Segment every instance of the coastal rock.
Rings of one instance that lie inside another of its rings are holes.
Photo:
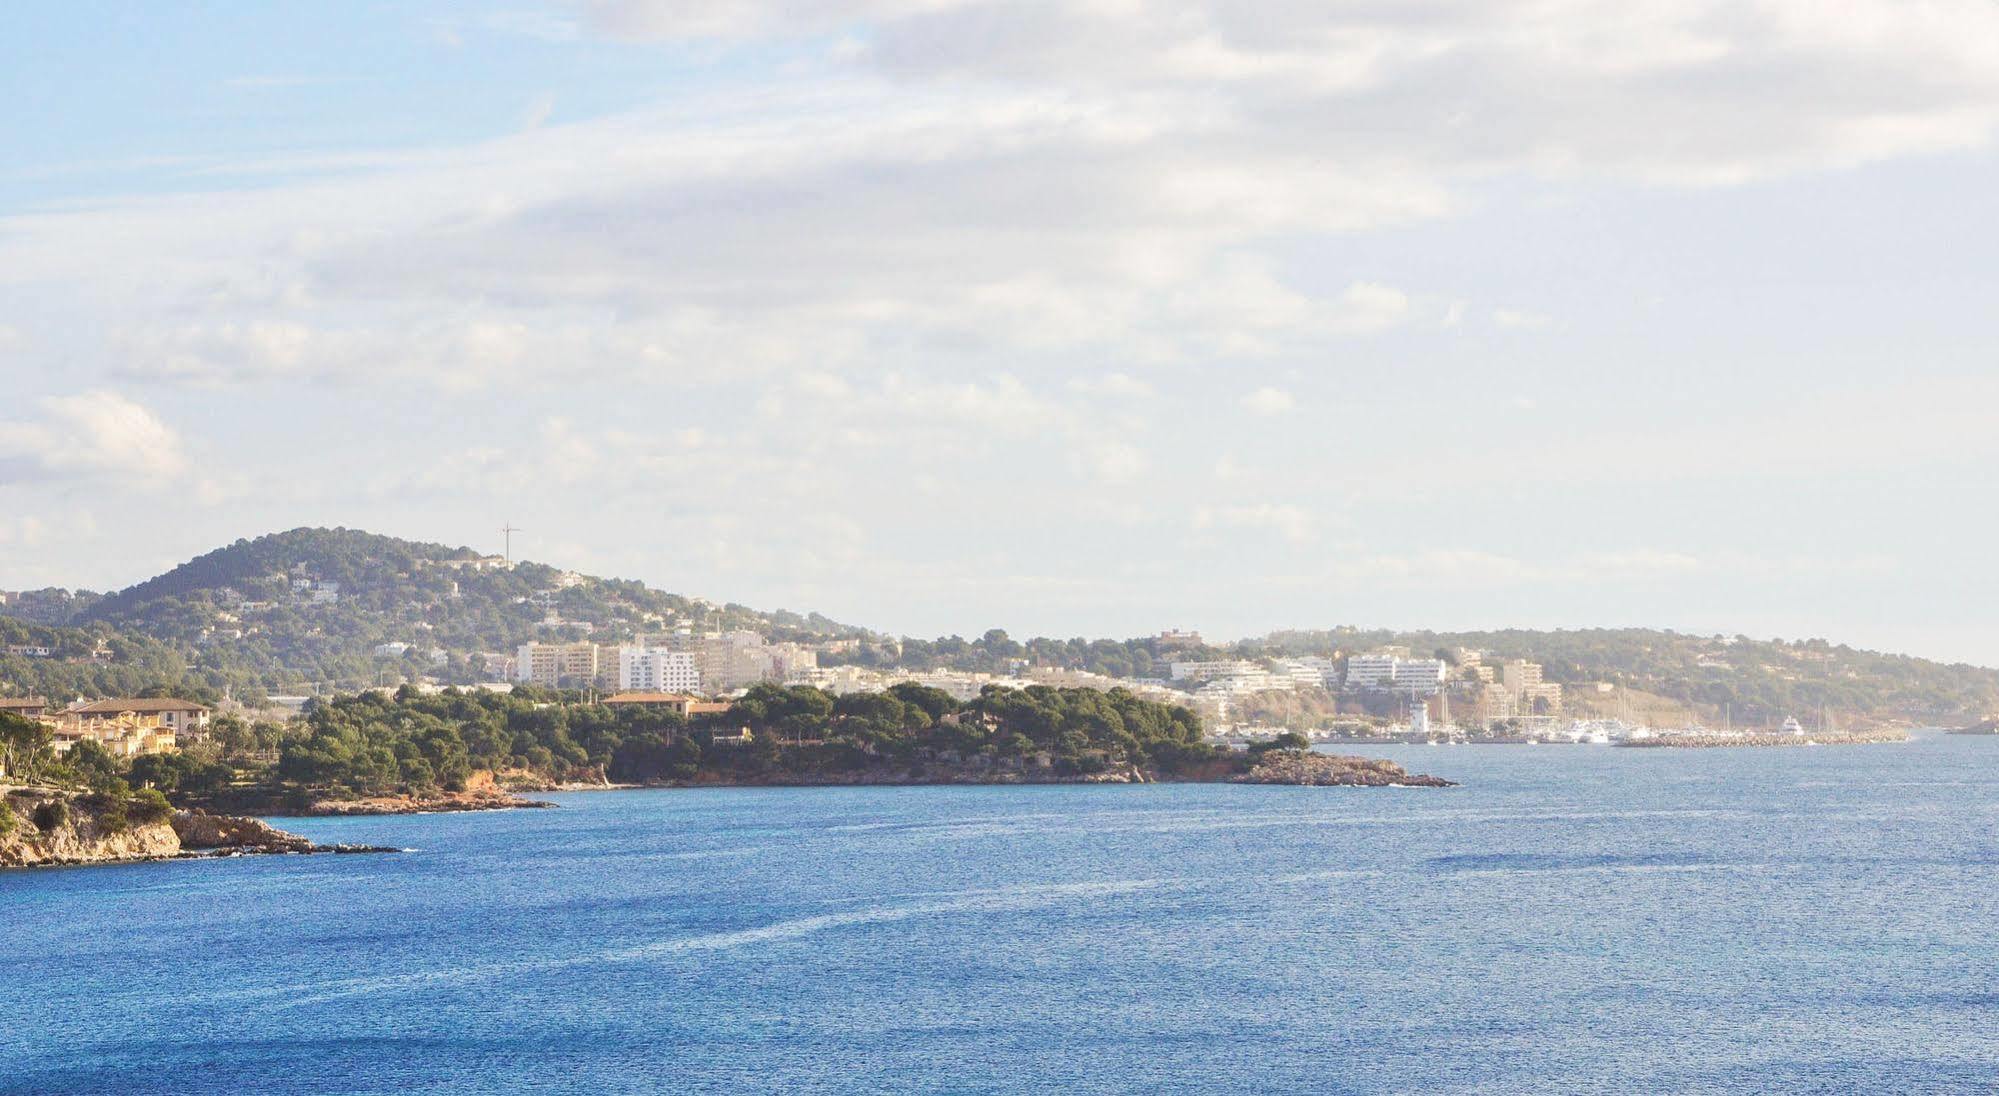
[[[1271,751],[1264,754],[1249,771],[1232,777],[1232,782],[1316,786],[1377,786],[1450,787],[1454,782],[1423,774],[1411,774],[1395,763],[1386,760],[1303,752]]]
[[[299,813],[316,816],[346,816],[436,813],[554,807],[553,803],[523,798],[513,793],[530,779],[530,774],[519,772],[496,773],[486,770],[472,772],[463,790],[407,794],[392,794],[347,798],[323,798],[311,800]],[[556,790],[557,785],[544,781],[546,786],[529,790]]]
[[[173,827],[164,821],[119,828],[110,827],[92,812],[70,806],[71,798],[62,794],[35,796],[17,794],[7,797],[14,820],[11,831],[0,835],[0,867],[98,863],[165,858],[179,854],[181,846]],[[60,822],[47,816],[43,806],[55,801],[65,804]]]
[[[303,853],[315,851],[317,847],[307,838],[277,829],[260,820],[213,814],[199,810],[177,812],[171,824],[185,850],[227,850],[241,852],[286,853]]]
[[[523,798],[504,792],[462,792],[431,795],[393,795],[348,799],[315,800],[301,813],[314,816],[361,816],[460,812],[555,807],[554,803]]]
[[[282,831],[256,819],[214,814],[203,811],[179,811],[166,820],[126,824],[107,819],[91,797],[53,789],[18,789],[6,797],[11,822],[0,836],[0,868],[132,862],[213,856],[322,853],[389,852],[396,849],[357,845],[318,845],[301,836]]]

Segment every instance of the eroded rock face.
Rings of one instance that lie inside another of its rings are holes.
[[[15,820],[11,831],[0,836],[0,867],[95,863],[166,858],[180,854],[181,843],[173,827],[164,821],[112,828],[72,797],[57,793],[36,795],[14,794],[6,798]],[[60,822],[51,820],[46,828],[36,823],[44,805],[58,801],[65,804]]]
[[[180,811],[174,816],[172,827],[178,836],[181,847],[191,850],[230,850],[279,853],[302,853],[314,851],[316,847],[306,838],[277,829],[257,819],[210,814],[204,811]]]
[[[389,852],[397,850],[375,846],[343,845],[322,846],[256,819],[213,814],[203,811],[178,811],[167,821],[121,826],[109,826],[91,806],[89,798],[56,791],[18,791],[6,798],[14,819],[11,829],[0,836],[0,868],[144,861],[189,857],[270,854]]]

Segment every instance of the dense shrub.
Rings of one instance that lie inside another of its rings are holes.
[[[172,817],[173,808],[164,794],[155,788],[145,788],[132,793],[127,805],[127,812],[132,822],[143,825],[161,823]]]
[[[69,820],[69,806],[65,799],[53,799],[42,803],[36,807],[31,817],[34,824],[40,830],[46,832],[62,828]]]

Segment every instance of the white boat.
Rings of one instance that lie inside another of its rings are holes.
[[[1786,718],[1780,729],[1781,733],[1798,736],[1802,736],[1805,732],[1799,720],[1795,716]]]

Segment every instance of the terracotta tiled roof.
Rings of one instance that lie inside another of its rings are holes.
[[[694,702],[696,698],[686,694],[638,691],[617,693],[605,699],[604,704],[683,704]]]
[[[178,712],[206,712],[206,706],[194,702],[170,698],[117,698],[96,701],[72,707],[69,712],[84,714],[117,714],[128,711],[137,713]]]

